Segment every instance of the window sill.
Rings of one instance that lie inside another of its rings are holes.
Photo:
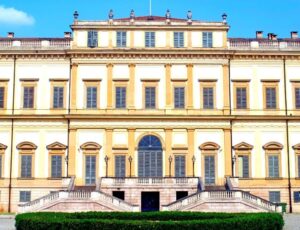
[[[47,180],[62,180],[63,178],[64,177],[53,178],[55,177],[48,177]]]
[[[242,177],[238,177],[239,180],[253,180],[253,178],[252,177],[246,178]]]
[[[283,180],[283,178],[281,177],[267,177],[264,179],[269,180]]]
[[[26,178],[18,177],[17,180],[34,180],[36,178],[32,177],[28,178],[30,177]]]

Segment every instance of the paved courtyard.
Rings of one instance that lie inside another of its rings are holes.
[[[289,215],[284,215],[285,225],[284,230],[300,230],[300,214],[287,214]],[[15,230],[14,224],[15,224],[14,216],[6,215],[2,215],[4,216],[0,216],[0,230]]]

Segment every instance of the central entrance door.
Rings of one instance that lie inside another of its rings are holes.
[[[138,176],[141,177],[162,177],[162,146],[160,141],[157,137],[152,135],[148,135],[148,136],[143,137],[141,141],[139,142],[138,151]]]
[[[205,184],[208,185],[214,185],[215,183],[215,156],[205,156]]]
[[[157,211],[159,211],[160,200],[159,197],[159,192],[142,192],[141,195],[141,208],[142,212]]]

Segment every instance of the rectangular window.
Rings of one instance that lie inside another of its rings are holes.
[[[174,106],[175,108],[180,109],[185,108],[185,87],[175,87],[174,90]]]
[[[117,31],[117,40],[116,44],[117,42],[117,47],[126,47],[127,45],[127,32],[125,31]]]
[[[212,32],[203,32],[203,41],[202,39],[203,47],[206,48],[212,48],[213,44]]]
[[[280,191],[270,191],[269,194],[269,201],[275,203],[280,203],[280,199],[281,201],[280,196]]]
[[[180,48],[184,47],[184,32],[174,32],[174,47],[176,48]]]
[[[58,86],[54,86],[53,89],[53,108],[63,108],[64,106],[64,87]]]
[[[90,155],[89,156],[85,156],[85,184],[88,185],[94,185],[96,182],[96,156]]]
[[[203,108],[206,109],[213,109],[214,107],[214,88],[212,87],[203,87]]]
[[[125,169],[126,161],[126,157],[124,156],[115,156],[115,177],[120,177],[124,178],[126,175],[126,167]]]
[[[150,109],[154,109],[156,106],[156,87],[145,87],[145,108]]]
[[[19,201],[22,202],[30,202],[31,200],[31,192],[29,191],[20,191],[19,196]]]
[[[2,155],[0,155],[0,178],[2,178],[2,167],[3,169],[2,162]]]
[[[249,156],[238,156],[238,176],[241,178],[249,178]]]
[[[204,167],[205,177],[205,184],[215,184],[215,157],[213,156],[205,156],[204,159],[204,163],[205,163]]]
[[[126,108],[126,87],[116,87],[116,93],[115,97],[116,101],[116,108]]]
[[[34,108],[34,87],[32,86],[28,87],[26,85],[23,89],[23,108]]]
[[[279,176],[279,157],[276,155],[270,155],[269,157],[268,155],[268,160],[269,168],[268,166],[269,172],[269,177],[274,178],[278,178]]]
[[[98,32],[96,31],[88,31],[88,47],[92,48],[97,47],[98,47]]]
[[[300,191],[295,191],[294,194],[294,202],[296,203],[300,203]]]
[[[237,87],[236,90],[236,108],[239,109],[247,109],[247,88],[245,87]]]
[[[54,178],[61,178],[62,176],[62,156],[60,155],[52,155],[51,158],[51,177]]]
[[[31,178],[32,176],[32,156],[30,155],[22,155],[21,158],[21,178]]]
[[[300,88],[295,88],[295,107],[296,109],[300,109]]]
[[[95,86],[88,86],[86,89],[86,108],[91,109],[96,109],[97,107],[97,87]]]
[[[175,156],[175,177],[185,177],[186,175],[186,171],[185,164],[186,166],[185,160],[185,156]]]
[[[276,93],[276,88],[274,87],[266,87],[266,108],[269,109],[276,109],[277,107],[276,96],[277,98]]]
[[[149,48],[155,47],[155,32],[145,32],[145,45],[148,49]]]
[[[4,99],[5,100],[4,94],[5,96],[5,88],[4,87],[0,87],[0,109],[4,108],[4,101],[5,103]]]

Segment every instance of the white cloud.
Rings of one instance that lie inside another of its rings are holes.
[[[0,26],[1,24],[14,25],[33,25],[35,22],[34,18],[26,13],[26,12],[21,11],[14,8],[7,8],[3,6],[0,6]]]

